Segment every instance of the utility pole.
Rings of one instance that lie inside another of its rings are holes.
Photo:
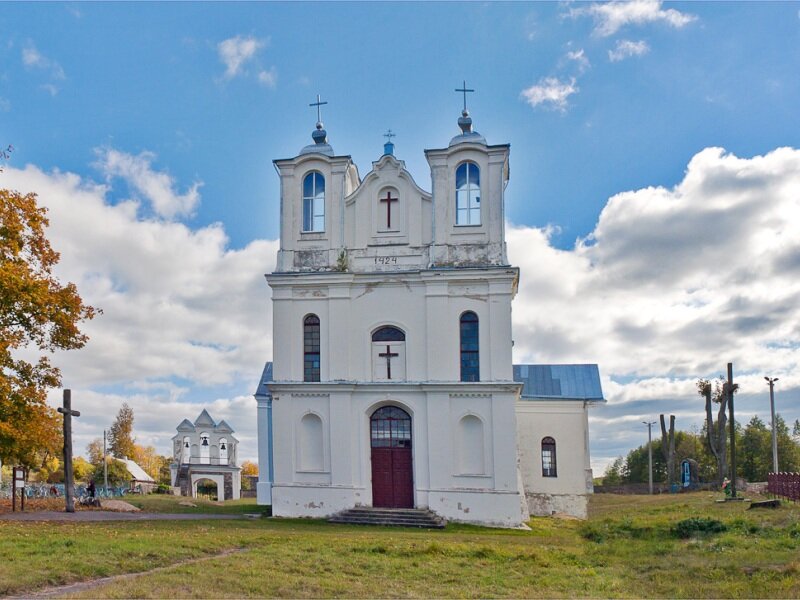
[[[104,478],[104,493],[107,493],[108,488],[107,457],[106,434],[106,430],[104,430],[103,435],[103,456]]]
[[[731,451],[731,471],[732,475],[731,480],[731,498],[737,499],[736,478],[736,458],[735,435],[734,402],[734,395],[733,372],[732,363],[727,363],[727,392],[729,400],[730,437]]]
[[[649,469],[649,494],[653,496],[653,472],[652,449],[652,440],[651,431],[652,425],[657,422],[643,422],[648,428],[648,447]]]
[[[770,391],[771,422],[772,436],[773,471],[775,473],[779,473],[777,441],[777,435],[775,417],[774,390],[774,382],[778,382],[779,378],[772,378],[764,376],[764,378],[768,383]]]

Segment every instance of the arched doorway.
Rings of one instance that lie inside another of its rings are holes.
[[[373,507],[390,508],[414,508],[414,496],[412,450],[412,432],[410,415],[402,409],[392,406],[386,406],[376,410],[371,416],[370,423]]]
[[[222,499],[220,485],[218,481],[215,481],[209,478],[204,477],[202,478],[198,478],[194,483],[194,498],[204,498],[213,501],[218,501]]]

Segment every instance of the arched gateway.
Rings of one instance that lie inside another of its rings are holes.
[[[414,508],[414,497],[411,416],[399,407],[386,406],[376,410],[372,415],[370,421],[373,506],[388,508]]]

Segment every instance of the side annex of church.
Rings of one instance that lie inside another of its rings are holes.
[[[273,161],[280,176],[280,246],[275,271],[267,276],[273,303],[273,361],[265,366],[257,391],[259,448],[258,503],[272,505],[273,516],[325,517],[353,507],[425,508],[448,520],[517,527],[532,515],[562,512],[584,517],[591,484],[588,438],[588,406],[603,401],[597,365],[512,365],[512,301],[518,290],[519,270],[508,263],[505,239],[504,193],[509,179],[509,144],[490,145],[473,128],[466,106],[458,122],[461,132],[444,148],[424,151],[431,169],[432,193],[419,187],[394,153],[391,137],[363,180],[350,156],[334,154],[321,121],[312,135],[314,142],[292,158]]]

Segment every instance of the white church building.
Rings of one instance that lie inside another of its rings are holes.
[[[273,516],[324,517],[355,507],[423,508],[449,520],[515,527],[534,515],[561,512],[583,517],[592,488],[587,413],[590,405],[603,401],[597,365],[512,365],[512,301],[517,292],[520,273],[506,258],[504,194],[509,178],[509,144],[490,145],[474,129],[466,105],[458,124],[461,130],[444,148],[424,150],[431,169],[431,193],[418,186],[395,154],[391,138],[363,180],[350,156],[335,154],[319,121],[311,143],[295,157],[273,161],[280,177],[280,244],[275,271],[267,276],[273,303],[273,362],[266,365],[257,389],[259,449],[258,503],[272,505]]]

